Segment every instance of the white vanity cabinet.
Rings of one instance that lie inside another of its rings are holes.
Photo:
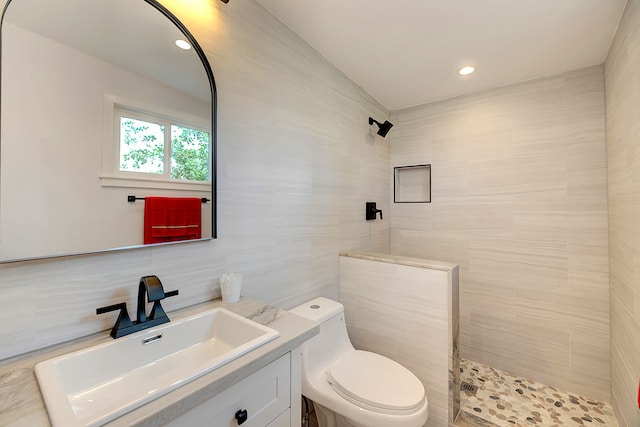
[[[301,397],[300,386],[301,376],[300,351],[298,347],[245,378],[193,408],[184,413],[170,422],[165,426],[178,427],[188,426],[193,427],[234,427],[240,425],[244,427],[291,427],[300,425],[301,413],[300,401]],[[246,411],[246,420],[243,419],[243,411]]]

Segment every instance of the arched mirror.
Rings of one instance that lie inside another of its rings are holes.
[[[194,38],[170,12],[153,0],[8,0],[3,14],[1,31],[0,214],[0,262],[97,252],[145,245],[145,204],[156,197],[168,200],[201,200],[200,234],[172,240],[188,241],[216,238],[215,145],[216,96],[213,75],[206,58]],[[176,45],[177,39],[187,43],[181,47]]]

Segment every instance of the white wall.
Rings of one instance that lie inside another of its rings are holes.
[[[179,192],[167,190],[103,187],[100,178],[103,173],[114,174],[103,169],[103,144],[113,144],[113,118],[107,119],[114,109],[105,112],[105,96],[116,97],[131,106],[146,107],[157,112],[176,112],[210,123],[210,106],[204,101],[45,38],[6,22],[2,31],[2,110],[0,230],[0,260],[7,260],[83,252],[143,244],[143,202],[127,203],[127,194],[139,196],[156,195],[210,198],[210,191]],[[211,205],[203,205],[203,236],[211,236]]]
[[[638,155],[640,143],[640,87],[638,75],[640,64],[640,0],[629,0],[626,9],[609,53],[605,66],[608,178],[610,263],[611,277],[611,324],[612,404],[621,427],[640,426],[640,411],[637,406],[636,396],[640,374],[640,270],[640,222],[640,159]]]
[[[353,249],[389,251],[389,221],[364,221],[365,201],[376,201],[386,215],[389,210],[389,141],[371,135],[367,117],[388,118],[388,112],[252,0],[224,3],[217,1],[193,3],[207,8],[203,11],[172,8],[204,47],[214,72],[218,89],[218,232],[218,240],[61,259],[0,265],[0,358],[112,327],[113,315],[95,316],[95,307],[126,300],[132,309],[140,276],[157,273],[167,289],[180,289],[180,295],[166,301],[168,310],[196,303],[220,295],[216,279],[222,272],[237,271],[244,272],[244,295],[289,307],[317,295],[338,296],[338,251]]]
[[[608,236],[607,227],[607,175],[605,141],[603,66],[597,66],[391,113],[396,127],[391,137],[391,166],[431,164],[432,203],[428,204],[391,204],[391,253],[448,261],[460,264],[460,343],[463,357],[596,399],[610,401]]]

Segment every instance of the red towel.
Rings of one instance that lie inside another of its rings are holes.
[[[144,244],[159,243],[184,240],[201,239],[201,211],[202,200],[197,198],[145,197],[144,226]]]

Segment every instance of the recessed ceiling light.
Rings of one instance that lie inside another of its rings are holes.
[[[186,41],[181,39],[179,39],[175,41],[175,44],[180,48],[184,50],[188,50],[191,49],[191,45]]]
[[[471,66],[464,66],[466,67],[462,67],[458,72],[460,75],[465,76],[470,74],[474,72],[475,70],[475,68]]]

